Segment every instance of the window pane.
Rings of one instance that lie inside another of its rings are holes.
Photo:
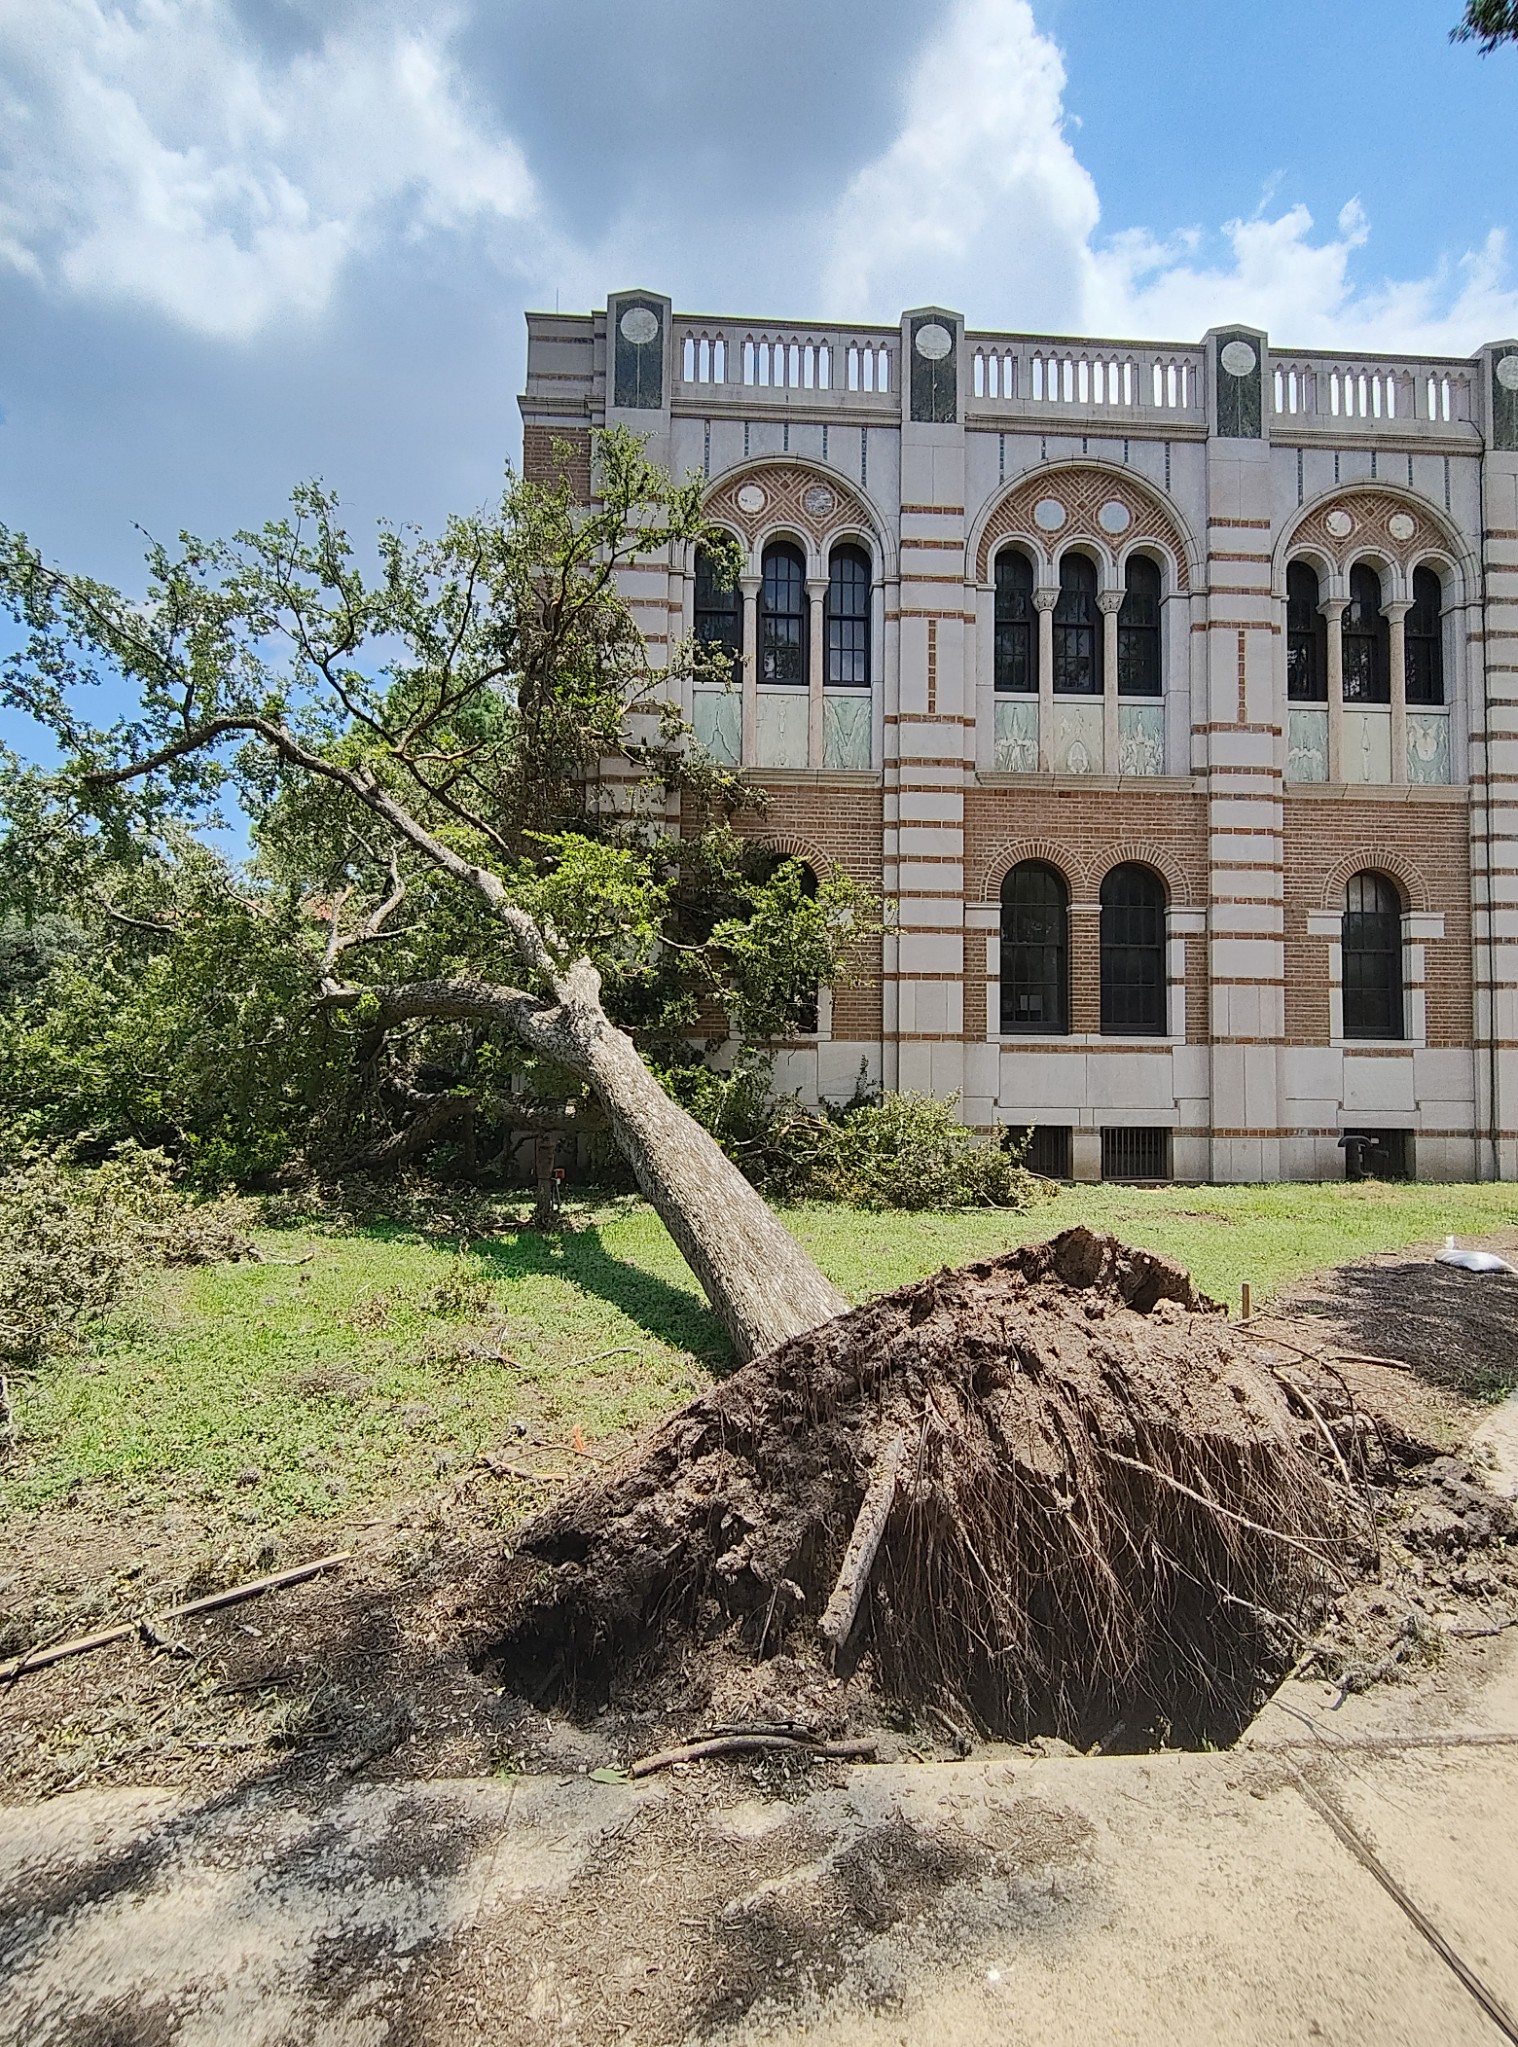
[[[870,682],[870,635],[871,569],[863,550],[851,546],[835,549],[831,559],[826,611],[827,683],[834,686],[868,687]]]
[[[1350,571],[1350,598],[1343,617],[1344,693],[1345,702],[1382,703],[1390,701],[1389,680],[1383,642],[1384,627],[1379,580],[1374,571],[1362,564]]]
[[[1041,862],[1025,862],[1014,868],[1003,883],[1001,937],[1001,1027],[1004,1032],[1025,1031],[1059,1036],[1068,1030],[1068,892],[1062,876],[1053,868]]]
[[[1401,900],[1392,884],[1384,877],[1366,871],[1353,877],[1347,886],[1341,945],[1345,1037],[1400,1039],[1404,1035],[1401,942]]]
[[[1008,549],[997,557],[995,567],[994,650],[994,687],[1001,692],[1032,692],[1037,690],[1036,655],[1036,615],[1032,599],[1034,580],[1032,564],[1018,551]]]
[[[1103,881],[1100,897],[1101,1028],[1104,1034],[1164,1034],[1166,1025],[1165,892],[1159,877],[1145,867],[1126,865],[1113,870]]]
[[[1325,623],[1319,611],[1320,592],[1317,574],[1307,563],[1293,562],[1288,566],[1287,593],[1288,667],[1288,698],[1293,701],[1322,702],[1328,699],[1325,650]]]
[[[736,586],[723,588],[711,558],[705,550],[699,550],[696,557],[694,623],[695,639],[704,647],[728,655],[735,676],[741,652],[741,598]]]
[[[1096,602],[1096,569],[1086,557],[1069,553],[1061,560],[1059,572],[1060,592],[1054,611],[1053,686],[1055,693],[1071,695],[1101,694],[1099,613]]]
[[[1411,704],[1440,705],[1445,701],[1442,659],[1442,589],[1438,576],[1428,568],[1415,570],[1413,581],[1413,602],[1406,618],[1405,631],[1406,672],[1406,700]]]
[[[764,683],[804,687],[807,682],[808,622],[804,563],[798,549],[788,546],[776,546],[765,550],[760,598],[759,639],[759,680]]]

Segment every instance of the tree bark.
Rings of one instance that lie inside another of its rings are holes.
[[[387,1024],[422,1016],[480,1019],[506,1025],[526,1046],[589,1084],[640,1187],[690,1266],[741,1360],[746,1361],[848,1310],[850,1302],[828,1281],[712,1137],[669,1097],[647,1067],[632,1040],[609,1020],[600,999],[600,975],[585,959],[552,976],[554,1001],[490,983],[450,980],[386,987],[333,989],[326,998],[337,1007],[374,997]]]

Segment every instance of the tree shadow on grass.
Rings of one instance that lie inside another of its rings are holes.
[[[608,1251],[598,1226],[590,1225],[550,1234],[527,1229],[469,1240],[467,1254],[485,1278],[509,1281],[542,1275],[564,1280],[607,1302],[661,1343],[693,1354],[716,1373],[724,1375],[736,1365],[730,1344],[719,1321],[695,1289],[679,1287]],[[376,1223],[364,1227],[364,1234],[380,1239],[410,1237],[416,1233],[399,1225]]]
[[[1476,1399],[1498,1399],[1518,1387],[1518,1277],[1500,1274],[1476,1274],[1426,1261],[1391,1264],[1350,1264],[1338,1269],[1328,1281],[1284,1306],[1332,1326],[1344,1348],[1369,1355],[1391,1357],[1407,1363],[1422,1379]]]

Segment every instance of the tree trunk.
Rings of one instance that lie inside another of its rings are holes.
[[[828,1281],[712,1137],[669,1097],[646,1066],[631,1039],[610,1021],[601,1003],[599,974],[583,959],[553,978],[555,1001],[480,982],[440,981],[366,990],[335,991],[328,999],[351,1005],[364,993],[377,998],[387,1022],[420,1016],[481,1018],[507,1026],[531,1049],[589,1084],[640,1187],[686,1259],[743,1362],[848,1310],[848,1300]]]

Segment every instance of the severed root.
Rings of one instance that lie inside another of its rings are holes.
[[[906,1437],[900,1431],[887,1440],[880,1453],[854,1525],[834,1589],[819,1623],[819,1632],[838,1654],[852,1633],[894,1501],[900,1469],[906,1450]]]
[[[629,1766],[627,1775],[634,1780],[684,1762],[720,1755],[776,1751],[796,1753],[824,1759],[873,1761],[877,1753],[876,1744],[866,1741],[840,1741],[821,1743],[779,1734],[749,1734],[719,1736],[698,1740],[644,1757]]]

